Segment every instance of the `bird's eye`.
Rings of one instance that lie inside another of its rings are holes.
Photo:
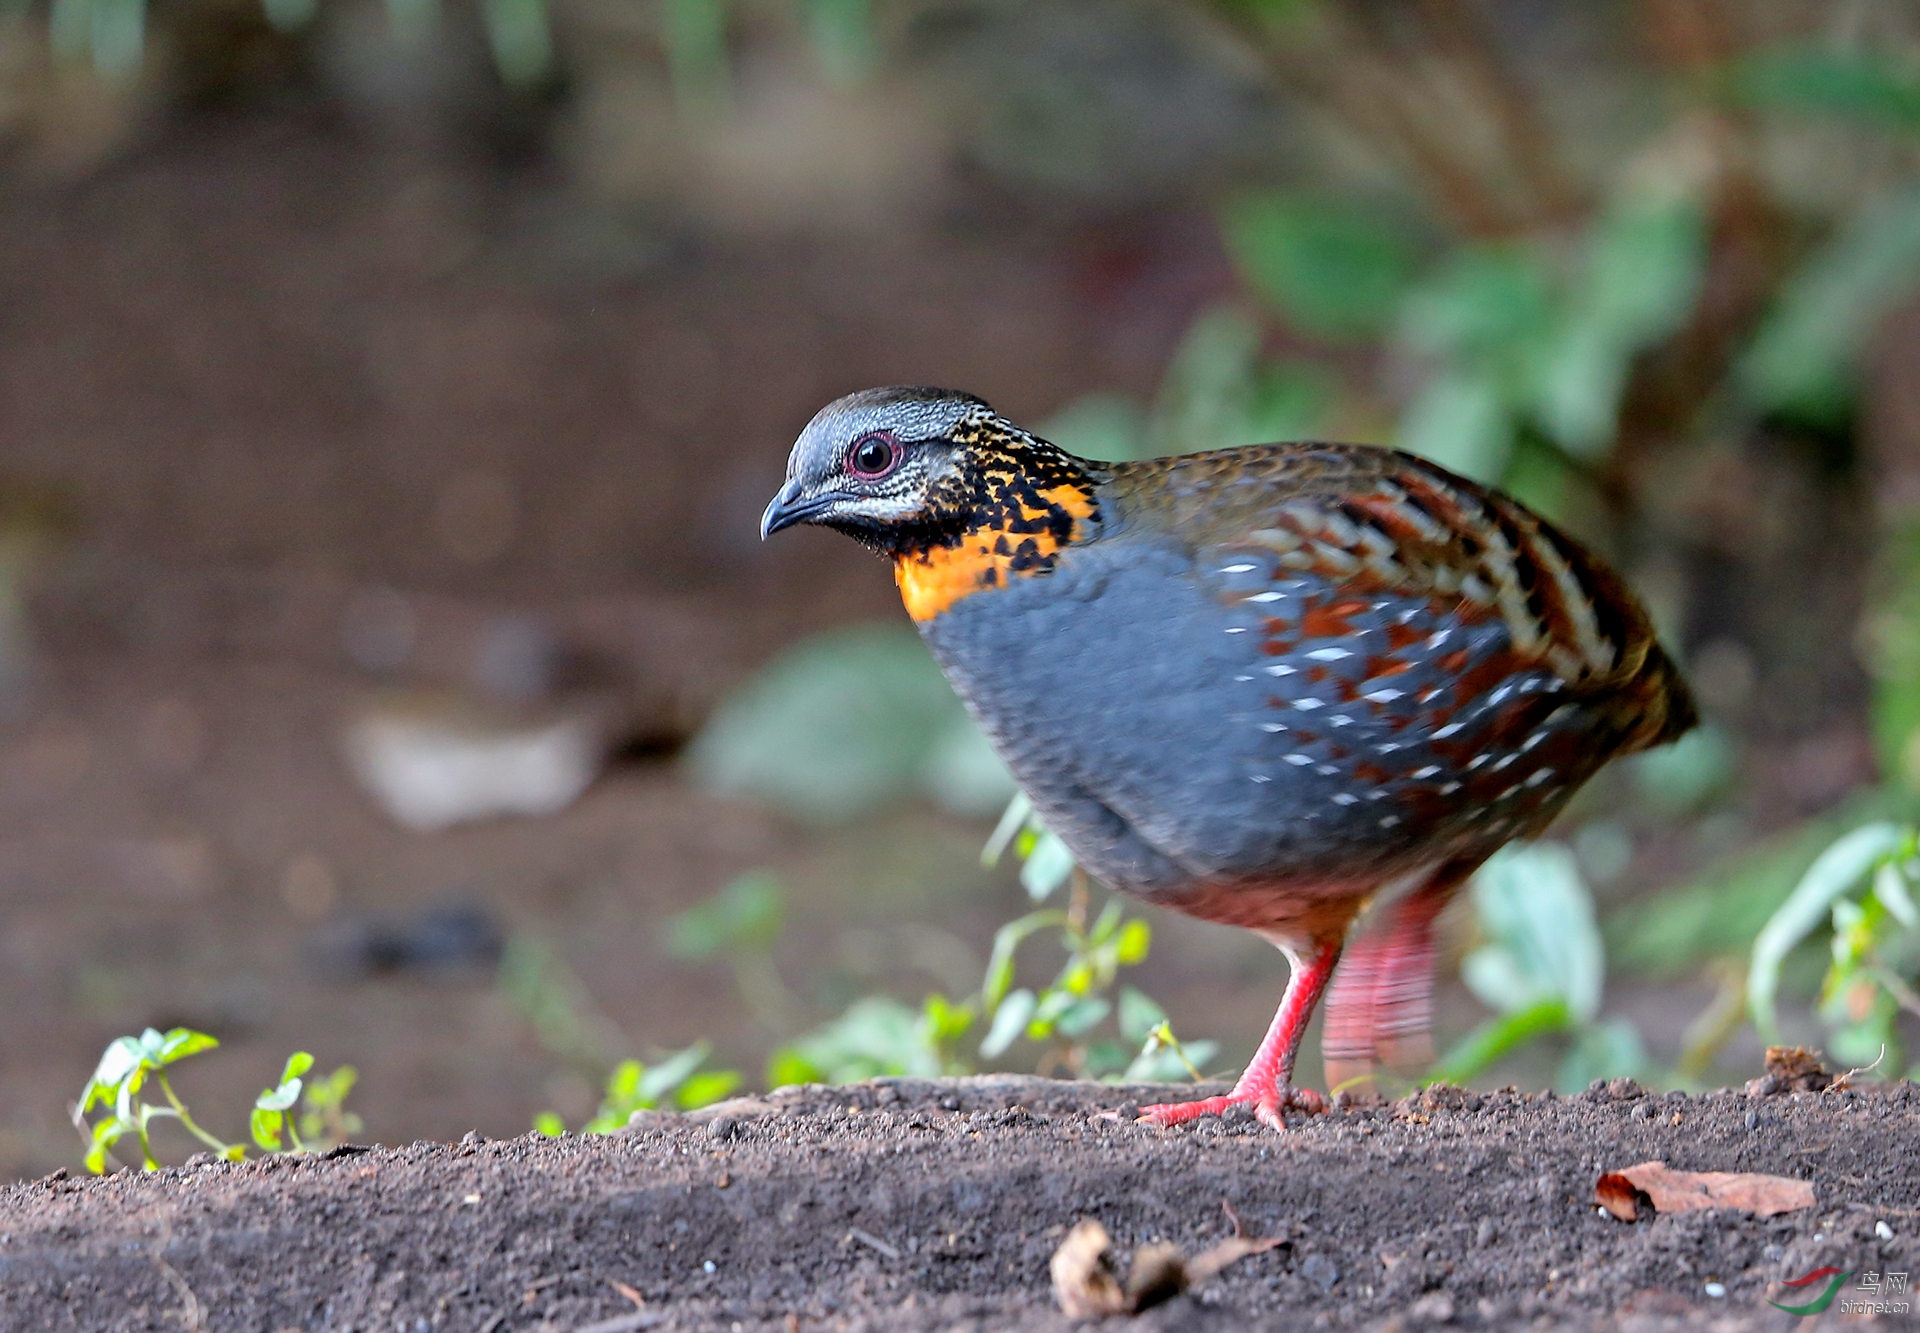
[[[856,477],[867,480],[873,480],[885,475],[895,467],[903,453],[890,433],[876,432],[861,437],[849,447],[846,457],[848,470]]]

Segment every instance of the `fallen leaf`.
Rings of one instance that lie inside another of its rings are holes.
[[[1073,1228],[1051,1259],[1050,1272],[1058,1305],[1071,1318],[1082,1319],[1139,1312],[1161,1303],[1210,1278],[1239,1259],[1269,1250],[1286,1242],[1279,1238],[1249,1238],[1242,1233],[1239,1218],[1226,1206],[1237,1235],[1221,1241],[1186,1260],[1176,1246],[1163,1242],[1144,1245],[1135,1250],[1124,1287],[1115,1270],[1110,1236],[1098,1221],[1085,1218]]]
[[[1063,1312],[1070,1318],[1083,1319],[1129,1312],[1131,1306],[1113,1269],[1110,1237],[1103,1226],[1094,1219],[1084,1219],[1075,1225],[1051,1259],[1050,1271],[1056,1299]]]
[[[1816,1201],[1811,1183],[1801,1180],[1755,1173],[1677,1171],[1656,1160],[1600,1175],[1595,1188],[1596,1203],[1623,1222],[1637,1220],[1640,1196],[1644,1195],[1655,1211],[1669,1213],[1729,1207],[1764,1217],[1811,1207]]]

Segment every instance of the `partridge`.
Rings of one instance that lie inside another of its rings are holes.
[[[1270,444],[1118,464],[1081,459],[1003,419],[978,397],[939,389],[900,386],[853,393],[818,412],[793,446],[785,483],[762,518],[762,537],[800,523],[828,525],[891,559],[905,607],[947,676],[1045,820],[1087,870],[1115,889],[1199,918],[1254,929],[1287,954],[1292,975],[1269,1032],[1228,1095],[1146,1108],[1142,1118],[1169,1126],[1244,1103],[1277,1128],[1288,1106],[1318,1109],[1321,1099],[1291,1085],[1296,1051],[1357,918],[1373,903],[1384,926],[1357,939],[1333,986],[1323,1047],[1331,1072],[1419,1049],[1428,1024],[1433,917],[1487,857],[1509,840],[1537,835],[1608,758],[1674,740],[1696,721],[1689,693],[1632,592],[1590,551],[1514,500],[1412,455],[1367,445]]]

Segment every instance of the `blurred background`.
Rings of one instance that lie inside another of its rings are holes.
[[[962,387],[1080,453],[1113,458],[1293,437],[1394,443],[1508,488],[1609,555],[1650,604],[1696,687],[1708,725],[1686,744],[1603,774],[1541,847],[1497,862],[1446,920],[1438,1042],[1453,1077],[1569,1088],[1622,1073],[1689,1088],[1746,1079],[1779,1033],[1885,1075],[1908,1069],[1920,932],[1908,883],[1920,769],[1920,6],[1877,0],[329,0],[0,0],[0,1177],[71,1166],[81,1149],[68,1110],[111,1037],[185,1025],[222,1040],[176,1080],[204,1124],[231,1136],[293,1048],[355,1070],[363,1139],[506,1135],[792,1079],[997,1068],[1092,1074],[1232,1073],[1266,1027],[1285,967],[1254,937],[1106,903],[1032,827],[904,621],[885,565],[820,531],[760,546],[755,525],[807,416],[843,391],[899,381]]]

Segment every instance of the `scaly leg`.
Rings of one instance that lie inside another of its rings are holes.
[[[1431,1027],[1436,918],[1475,866],[1450,863],[1435,870],[1426,881],[1386,908],[1385,926],[1355,938],[1329,988],[1322,1049],[1329,1089],[1336,1089],[1371,1076],[1378,1065],[1407,1071],[1432,1062]]]
[[[1251,1104],[1258,1119],[1273,1128],[1284,1129],[1283,1113],[1290,1105],[1311,1111],[1324,1110],[1324,1100],[1315,1092],[1292,1089],[1290,1082],[1297,1051],[1310,1018],[1341,954],[1341,942],[1336,939],[1317,943],[1311,956],[1304,959],[1291,949],[1286,949],[1292,972],[1279,1009],[1258,1050],[1229,1094],[1187,1103],[1160,1104],[1142,1108],[1140,1119],[1166,1128],[1208,1115],[1216,1115],[1237,1104]]]

